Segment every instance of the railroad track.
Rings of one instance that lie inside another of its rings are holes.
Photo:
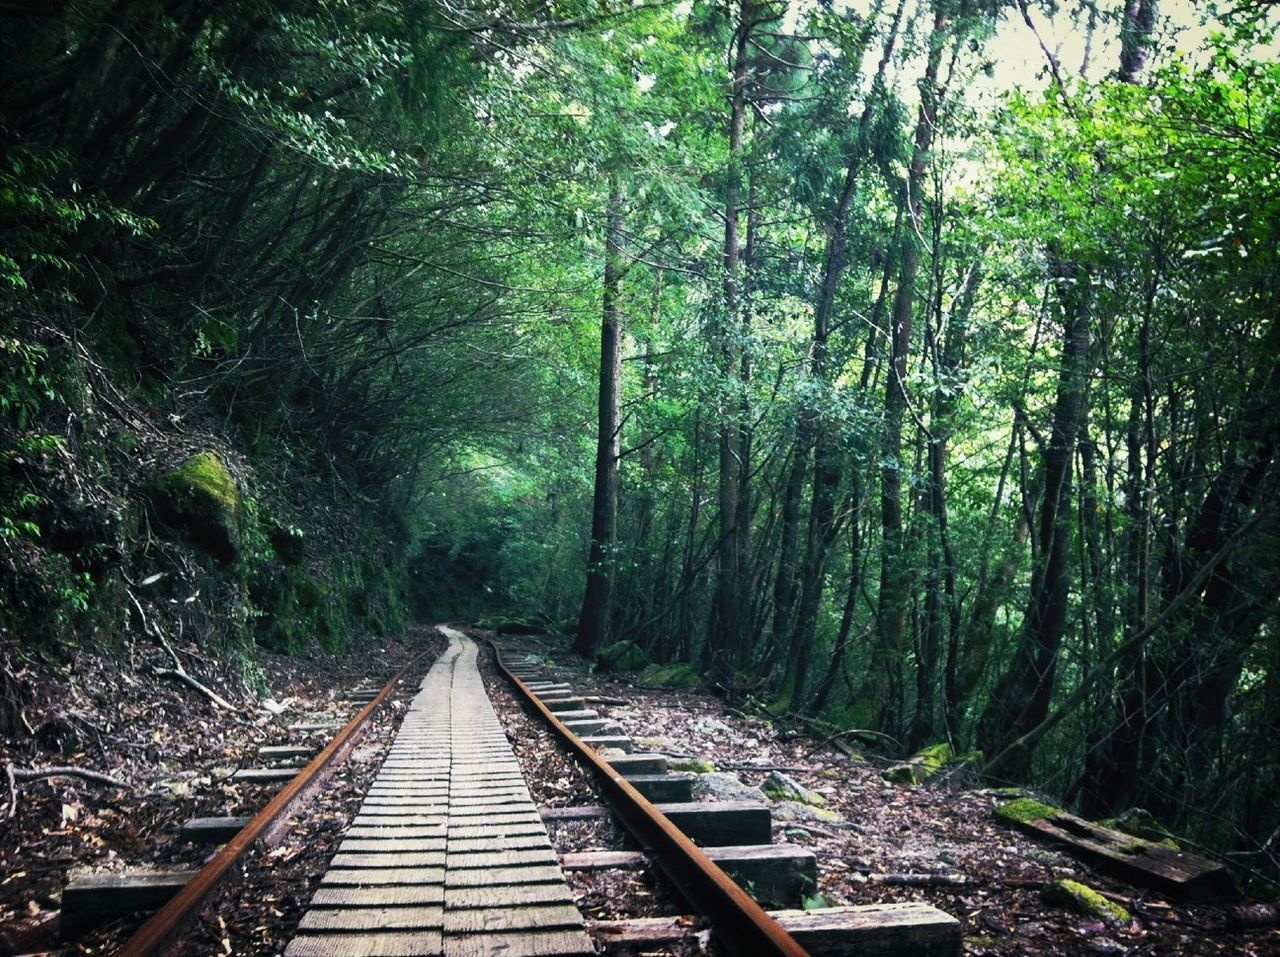
[[[450,645],[430,667],[380,768],[283,954],[287,957],[411,957],[415,955],[586,956],[607,940],[614,949],[630,940],[647,951],[688,935],[689,920],[666,918],[626,927],[583,920],[560,866],[595,866],[560,859],[483,685],[478,659],[483,649],[461,632],[442,626]],[[680,776],[667,775],[660,756],[623,753],[618,737],[593,735],[603,724],[565,684],[548,679],[532,663],[504,661],[501,647],[493,645],[497,663],[534,715],[546,722],[573,757],[593,773],[612,814],[704,920],[709,921],[718,949],[740,955],[959,954],[959,922],[923,904],[841,909],[825,913],[767,912],[734,879],[744,859],[758,877],[791,871],[786,847],[761,848],[769,842],[768,810],[741,809],[754,846],[731,846],[707,833],[697,814],[727,822],[735,809],[703,804],[701,810],[650,801],[680,790]],[[364,723],[400,680],[399,674],[371,699],[348,726],[227,843],[119,952],[126,957],[169,954],[182,932],[247,849],[278,832],[287,809],[318,787],[332,761],[350,748]],[[619,863],[638,854],[614,854]]]

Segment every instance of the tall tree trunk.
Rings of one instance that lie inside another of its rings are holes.
[[[920,257],[918,237],[922,235],[922,199],[933,141],[940,95],[938,76],[946,39],[947,20],[941,3],[935,5],[925,72],[920,84],[921,98],[915,129],[914,148],[907,176],[905,203],[907,230],[902,246],[898,285],[893,302],[890,336],[890,360],[884,402],[884,436],[881,480],[882,557],[877,615],[877,640],[863,698],[878,727],[897,729],[903,719],[904,704],[902,667],[906,657],[906,628],[912,576],[904,554],[906,541],[902,503],[902,443],[903,417],[909,403],[906,386],[916,284]]]
[[[621,333],[619,304],[622,276],[622,188],[616,177],[611,181],[607,213],[600,370],[599,375],[597,447],[592,515],[592,527],[586,589],[580,614],[573,652],[590,659],[607,637],[612,601],[617,520],[618,472],[620,444]]]
[[[749,51],[756,10],[754,0],[742,0],[734,38],[728,152],[729,171],[725,208],[725,233],[723,255],[723,319],[717,338],[719,364],[725,392],[719,429],[719,476],[718,491],[720,536],[717,551],[717,577],[713,611],[704,656],[704,668],[721,677],[734,668],[741,641],[742,615],[741,552],[739,542],[739,507],[741,470],[739,413],[740,347],[738,343],[741,179],[749,77]]]
[[[911,745],[914,749],[934,736],[937,716],[946,710],[939,707],[937,683],[938,660],[945,647],[945,671],[952,675],[958,655],[960,626],[954,555],[948,523],[946,473],[951,422],[955,404],[947,387],[934,387],[930,400],[930,433],[927,437],[925,505],[932,521],[929,538],[924,621],[918,657],[916,710],[911,733]],[[953,304],[945,330],[941,328],[942,310],[940,300],[934,312],[937,321],[926,330],[926,351],[940,386],[951,383],[958,376],[964,351],[968,320],[981,275],[976,263],[970,267]],[[941,296],[941,278],[936,281]],[[935,232],[935,246],[939,239]]]
[[[1054,687],[1058,656],[1066,631],[1069,592],[1071,587],[1072,477],[1076,445],[1085,408],[1090,337],[1091,298],[1090,277],[1086,269],[1054,262],[1055,278],[1062,309],[1063,335],[1059,377],[1051,435],[1042,452],[1044,491],[1038,523],[1038,545],[1022,639],[1010,665],[1001,677],[980,720],[978,730],[979,744],[987,754],[996,754],[1046,718]],[[1025,775],[1030,769],[1030,754],[1023,754],[1004,766],[1013,777]]]

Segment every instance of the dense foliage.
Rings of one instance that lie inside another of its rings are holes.
[[[659,661],[686,660],[732,695],[886,736],[902,750],[941,739],[984,750],[990,775],[1031,781],[1100,815],[1141,805],[1260,871],[1276,867],[1280,583],[1280,77],[1269,5],[1245,3],[1180,35],[1149,0],[1038,6],[979,0],[877,0],[869,5],[421,2],[81,2],[2,10],[0,109],[0,416],[1,627],[44,615],[48,641],[86,626],[136,628],[138,583],[153,569],[154,482],[211,435],[223,444],[247,503],[233,575],[242,638],[281,644],[395,620],[408,578],[424,615],[499,607],[578,623],[581,649],[630,638]],[[328,564],[288,555],[320,511]],[[1047,35],[1055,27],[1087,38],[1077,65]],[[1016,37],[1040,59],[1011,82]]]

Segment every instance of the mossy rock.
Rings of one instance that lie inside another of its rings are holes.
[[[1126,909],[1110,900],[1089,886],[1076,881],[1066,880],[1056,880],[1046,885],[1041,891],[1041,896],[1046,904],[1062,908],[1082,915],[1095,917],[1111,923],[1128,923],[1132,917]]]
[[[995,815],[1005,822],[1014,824],[1025,823],[1036,820],[1050,819],[1061,813],[1060,809],[1029,798],[1023,797],[1007,803],[995,809]]]
[[[239,555],[243,528],[243,504],[234,479],[217,453],[207,451],[191,456],[176,468],[156,479],[150,486],[151,497],[161,517],[167,522],[181,529],[191,542],[223,562],[232,562]]]
[[[716,768],[712,762],[703,759],[693,758],[669,758],[667,764],[669,770],[673,772],[704,774],[715,772]]]
[[[769,799],[777,801],[790,801],[815,806],[826,804],[826,798],[821,794],[806,787],[784,773],[775,770],[769,774],[761,785],[761,789]]]
[[[600,649],[597,654],[597,670],[603,672],[617,672],[638,671],[647,667],[652,663],[643,650],[632,641],[620,641]]]
[[[944,742],[924,748],[911,757],[907,762],[893,766],[884,773],[885,780],[891,783],[918,784],[934,776],[952,757],[953,753],[950,745]]]
[[[701,685],[701,678],[693,668],[683,661],[665,665],[652,664],[644,668],[637,677],[636,684],[647,687],[662,688],[693,688]]]

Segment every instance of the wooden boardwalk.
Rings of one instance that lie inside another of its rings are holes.
[[[539,814],[484,688],[477,664],[477,645],[456,630],[441,627],[451,644],[426,675],[384,764],[320,884],[284,957],[448,957],[586,955],[594,953]]]

